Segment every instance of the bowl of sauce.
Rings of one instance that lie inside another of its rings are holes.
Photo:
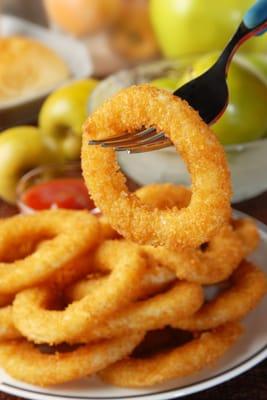
[[[88,210],[96,215],[99,212],[89,194],[84,182],[81,171],[80,164],[76,163],[63,165],[52,165],[42,166],[34,169],[25,174],[21,179],[17,187],[17,204],[21,212],[27,214],[49,209],[55,209],[60,208],[78,210]]]

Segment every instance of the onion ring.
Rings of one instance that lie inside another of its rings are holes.
[[[146,247],[148,255],[152,258],[152,262],[157,263],[163,267],[169,267],[177,273],[177,277],[202,284],[212,284],[217,283],[228,278],[241,261],[249,255],[258,246],[259,240],[259,234],[256,226],[252,219],[244,218],[246,219],[233,220],[231,226],[225,226],[211,239],[205,252],[188,248],[179,250],[179,252],[172,251],[166,248],[162,247],[155,248],[151,247]],[[160,209],[167,209],[174,206],[179,208],[187,207],[191,198],[191,190],[183,186],[172,184],[151,184],[143,187],[137,190],[136,194],[144,203]]]
[[[164,247],[159,247],[155,248],[151,246],[144,246],[144,249],[148,256],[150,264],[157,264],[170,269],[175,272],[178,278],[202,284],[212,284],[220,282],[228,278],[231,274],[238,266],[244,257],[248,256],[257,246],[259,239],[259,235],[254,222],[249,219],[244,219],[234,223],[235,229],[230,225],[224,225],[220,230],[210,241],[205,252],[200,249],[183,248],[178,251],[170,250]]]
[[[49,210],[30,215],[19,215],[2,221],[0,225],[0,260],[5,261],[0,263],[0,294],[14,294],[21,290],[40,283],[49,278],[58,271],[95,246],[99,240],[99,224],[96,218],[85,212],[78,212],[62,210]],[[31,245],[26,245],[26,252],[23,245],[28,242]],[[20,259],[12,262],[17,255]],[[79,240],[82,235],[83,240]]]
[[[265,275],[258,267],[247,261],[243,261],[231,278],[232,282],[232,286],[219,294],[212,300],[203,305],[201,309],[193,316],[177,322],[173,327],[191,331],[201,331],[211,329],[225,323],[240,319],[247,315],[260,301],[267,291],[267,280]]]
[[[107,220],[107,219],[104,215],[100,215],[99,220],[100,223],[102,236],[103,240],[114,239],[115,239],[119,238],[119,234],[113,229]]]
[[[228,278],[244,257],[245,258],[258,246],[259,240],[259,234],[256,226],[252,219],[244,218],[246,219],[233,220],[231,225],[233,226],[234,230],[229,226],[225,226],[211,239],[205,252],[188,248],[184,250],[180,249],[178,253],[162,247],[155,248],[151,247],[146,247],[148,255],[152,258],[152,262],[157,263],[163,267],[169,267],[177,273],[177,277],[202,284],[212,284],[217,283]],[[172,184],[151,184],[143,187],[137,190],[136,194],[144,203],[160,209],[165,209],[175,206],[181,208],[188,206],[191,196],[191,191],[187,188],[183,186]]]
[[[82,335],[86,330],[91,329],[100,323],[112,313],[123,307],[130,303],[132,299],[136,298],[137,294],[140,289],[138,284],[147,267],[147,262],[145,257],[139,246],[125,241],[106,241],[97,249],[94,258],[94,262],[101,268],[112,271],[107,280],[103,281],[101,285],[96,286],[89,294],[79,301],[69,304],[65,310],[61,311],[50,310],[46,308],[56,296],[56,292],[47,287],[34,288],[26,290],[17,294],[13,304],[13,318],[16,328],[26,337],[31,341],[38,343],[47,343],[51,345],[64,342],[71,343],[77,342],[76,338]]]
[[[124,387],[143,387],[158,384],[170,379],[188,376],[213,363],[225,353],[229,349],[242,333],[242,329],[238,323],[232,323],[220,327],[210,332],[201,333],[199,337],[183,345],[168,351],[163,352],[148,358],[137,359],[131,358],[119,361],[99,373],[100,377],[109,384]]]
[[[54,385],[78,379],[95,373],[118,360],[128,355],[139,343],[145,334],[140,333],[136,333],[123,338],[118,338],[92,345],[84,345],[77,349],[67,353],[44,354],[31,344],[24,340],[7,342],[0,343],[0,363],[6,372],[16,379],[35,385],[46,386]]]
[[[90,251],[84,254],[68,263],[62,268],[58,270],[55,274],[53,274],[51,278],[44,282],[49,286],[53,286],[59,290],[63,290],[67,286],[73,284],[81,279],[93,270],[93,250]]]
[[[80,342],[85,342],[93,341],[126,335],[132,332],[145,331],[163,328],[173,322],[193,314],[200,308],[203,303],[203,291],[199,285],[187,282],[177,282],[172,289],[145,300],[136,302],[130,305],[124,309],[112,315],[113,316],[97,326],[96,329],[87,330],[83,336],[79,337]]]
[[[0,294],[0,307],[3,307],[10,304],[13,300],[14,296],[10,295],[6,295]]]
[[[148,246],[143,247],[148,257],[150,268],[140,281],[140,288],[147,296],[161,289],[166,285],[174,281],[176,277],[200,284],[212,284],[220,282],[228,278],[231,274],[238,266],[243,258],[247,257],[257,246],[259,242],[259,234],[256,226],[252,219],[245,218],[240,220],[233,221],[233,225],[234,229],[229,225],[224,226],[214,238],[210,242],[205,252],[200,250],[186,248],[179,251],[174,251],[161,247],[155,248]],[[66,293],[68,298],[72,300],[79,300],[89,293],[90,288],[98,284],[99,276],[95,279],[89,275],[89,277],[81,280],[70,287]]]
[[[192,194],[190,189],[183,186],[170,183],[161,183],[159,184],[152,184],[144,186],[137,190],[136,190],[135,194],[143,203],[155,208],[162,210],[174,207],[180,209],[188,206],[190,202]]]
[[[140,279],[138,292],[137,297],[133,300],[138,300],[146,298],[151,295],[157,294],[159,292],[164,290],[172,283],[177,279],[175,274],[171,270],[162,267],[158,265],[154,265],[152,269],[149,264],[149,267],[146,272]],[[98,270],[94,271],[85,278],[77,282],[70,286],[65,290],[65,294],[66,298],[70,301],[76,301],[81,299],[91,292],[91,290],[95,290],[94,288],[98,285],[102,285],[101,280],[105,280],[109,278],[105,275],[103,275],[104,271]]]
[[[12,313],[12,305],[1,308],[0,309],[0,341],[20,338],[21,336],[20,332],[16,329],[13,322]]]
[[[244,252],[244,258],[245,258],[251,254],[258,246],[260,241],[260,237],[259,232],[255,223],[252,218],[243,218],[241,219],[233,220],[232,223],[233,226],[240,239],[241,239]]]
[[[141,244],[160,245],[165,245],[170,248],[185,245],[196,247],[209,240],[230,217],[230,201],[231,193],[229,172],[224,151],[217,138],[194,110],[185,102],[164,90],[157,89],[149,85],[140,85],[125,89],[106,102],[93,114],[89,117],[84,127],[82,154],[82,167],[85,181],[95,203],[107,217],[111,225],[123,236]],[[88,140],[108,138],[118,136],[126,132],[134,132],[148,126],[153,126],[159,131],[164,131],[167,137],[171,139],[185,161],[192,176],[192,197],[189,206],[179,211],[176,207],[166,210],[158,210],[143,204],[139,198],[133,193],[129,193],[125,182],[125,178],[120,171],[113,149],[105,149],[98,146],[88,146]]]

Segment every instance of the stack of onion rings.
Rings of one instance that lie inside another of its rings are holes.
[[[36,288],[28,289],[19,293],[16,297],[13,306],[13,318],[16,326],[22,334],[31,340],[37,343],[42,343],[57,344],[65,341],[71,343],[76,338],[80,336],[81,332],[88,330],[100,323],[110,314],[127,305],[137,294],[139,289],[138,284],[147,267],[146,260],[140,248],[131,242],[115,241],[105,241],[97,250],[94,257],[94,264],[98,263],[99,267],[112,271],[107,279],[102,281],[88,294],[80,300],[69,304],[67,308],[60,311],[46,309],[56,296],[56,293],[49,287]],[[26,316],[31,315],[30,319]]]
[[[266,291],[266,278],[258,268],[245,261],[238,267],[242,258],[250,254],[258,242],[258,233],[252,220],[239,220],[223,226],[207,244],[207,249],[182,248],[173,250],[162,247],[156,249],[150,246],[139,245],[120,239],[106,240],[99,227],[99,218],[82,214],[83,219],[96,231],[96,238],[88,240],[83,250],[67,262],[65,257],[54,273],[43,273],[42,284],[18,291],[11,306],[13,295],[1,292],[0,325],[0,365],[15,378],[32,384],[44,386],[61,383],[99,372],[101,378],[108,382],[121,386],[153,385],[174,377],[185,376],[202,368],[218,358],[232,345],[241,333],[241,328],[236,321],[245,316],[261,299]],[[196,338],[183,345],[179,345],[170,350],[163,350],[149,358],[135,359],[131,354],[147,333],[167,326],[183,329],[193,333]],[[230,277],[230,287],[205,304],[201,285],[207,285]],[[190,198],[190,190],[172,186],[168,204],[180,207],[185,206]],[[36,237],[17,254],[40,252],[47,245],[52,251],[54,239],[49,238],[37,246],[31,246]],[[37,346],[38,342],[52,346],[66,343],[71,346],[67,353],[52,347],[52,354],[44,354]],[[163,194],[171,187],[165,184],[158,202],[153,198],[154,206],[166,207]],[[149,204],[151,187],[139,192]],[[49,219],[50,212],[40,213],[41,218]],[[181,368],[183,361],[189,365],[185,370]],[[19,217],[26,222],[29,217]],[[51,215],[51,220],[56,214],[55,210]],[[74,212],[73,221],[78,216]],[[220,246],[224,248],[225,256]],[[211,350],[212,356],[207,356]]]

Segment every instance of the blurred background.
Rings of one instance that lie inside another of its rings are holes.
[[[73,1],[11,0],[1,0],[2,4],[2,12],[20,17],[32,22],[46,26],[55,31],[80,39],[88,49],[95,64],[95,75],[102,76],[114,71],[123,66],[131,65],[140,60],[148,60],[159,56],[159,48],[150,21],[147,0],[79,0]]]
[[[248,9],[254,2],[250,0],[230,0],[226,2],[216,2],[208,0],[0,0],[0,184],[0,196],[5,202],[18,203],[18,189],[25,188],[25,182],[21,185],[22,175],[35,168],[53,163],[61,166],[73,162],[79,163],[82,127],[84,121],[102,102],[120,89],[135,83],[147,82],[157,87],[172,91],[209,68],[234,32]],[[212,127],[225,147],[232,173],[235,201],[251,197],[267,189],[265,174],[267,163],[266,153],[267,149],[267,34],[252,39],[242,46],[230,69],[228,80],[230,95],[229,105],[224,116]],[[190,179],[184,165],[172,148],[144,155],[128,156],[120,155],[120,164],[129,177],[139,184],[167,181],[190,184]]]
[[[173,58],[184,55],[193,54],[222,49],[242,18],[245,12],[254,1],[248,0],[233,0],[216,4],[210,0],[199,1],[195,0],[99,0],[0,0],[2,13],[16,16],[81,40],[87,47],[95,62],[95,74],[99,76],[106,75],[123,66],[133,65],[138,62],[164,57]],[[267,52],[267,38],[260,40],[253,39],[242,48],[241,52]]]

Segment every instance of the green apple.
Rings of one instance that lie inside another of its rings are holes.
[[[267,54],[259,53],[253,53],[246,55],[246,57],[247,61],[251,63],[253,67],[257,68],[257,72],[265,81],[267,84]],[[265,136],[266,138],[267,136],[267,131],[266,129]]]
[[[150,15],[152,24],[161,49],[163,53],[166,57],[173,58],[189,54],[198,54],[222,49],[226,44],[240,23],[245,13],[254,2],[254,0],[226,0],[222,1],[208,0],[150,0]],[[267,49],[267,35],[262,35],[264,36],[251,39],[242,48],[242,50],[253,51],[262,51]]]
[[[3,131],[0,135],[0,197],[6,201],[14,204],[16,200],[16,186],[22,175],[33,168],[38,166],[43,162],[45,163],[49,158],[49,153],[44,146],[40,132],[37,128],[29,126],[20,126]]]
[[[212,126],[213,131],[217,134],[222,144],[234,144],[256,140],[264,136],[267,129],[267,115],[266,111],[267,97],[267,86],[263,80],[251,69],[247,68],[236,59],[231,64],[228,76],[229,100],[228,106],[223,116],[219,119],[217,123]],[[187,82],[195,78],[204,72],[214,63],[218,56],[218,52],[204,56],[196,61],[181,78],[178,85],[181,86]]]
[[[245,62],[248,67],[256,68],[258,74],[260,74],[267,82],[267,53],[250,53],[243,56],[243,59],[245,59]]]
[[[177,83],[177,78],[169,77],[161,77],[150,82],[151,85],[156,87],[160,89],[164,89],[168,90],[172,92],[176,90],[178,88]]]
[[[44,103],[39,114],[39,124],[45,143],[57,156],[59,161],[68,161],[77,160],[80,156],[81,140],[82,126],[87,116],[87,109],[88,99],[98,82],[93,79],[86,79],[73,82],[57,90],[48,97]]]

